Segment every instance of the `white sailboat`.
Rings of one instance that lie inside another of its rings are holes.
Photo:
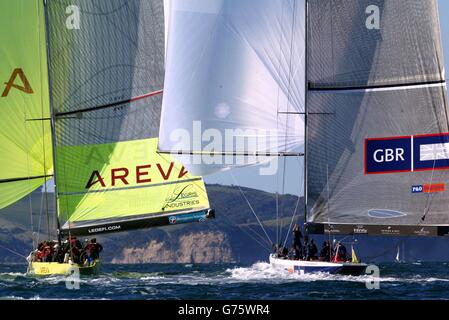
[[[402,242],[400,246],[398,243],[395,259],[395,262],[400,263],[404,263],[405,261],[405,242]],[[402,245],[402,249],[401,247]]]
[[[176,155],[186,165],[205,173],[269,161],[276,157],[304,157],[305,232],[309,234],[344,235],[442,236],[449,234],[449,217],[447,210],[446,182],[449,178],[449,157],[445,147],[449,142],[447,91],[444,72],[437,2],[433,0],[387,0],[374,4],[367,0],[333,1],[307,0],[214,0],[166,0],[166,73],[159,146],[159,151]],[[367,266],[356,259],[335,264],[331,262],[289,260],[271,254],[270,263],[281,268],[300,272],[319,271],[361,273]],[[244,161],[225,161],[228,157],[238,159],[243,157],[252,159]]]
[[[397,253],[395,259],[395,261],[399,263],[401,262],[400,257],[400,249],[398,245],[397,249]]]

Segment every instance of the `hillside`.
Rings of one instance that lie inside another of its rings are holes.
[[[107,235],[96,237],[104,246],[103,258],[105,262],[119,263],[230,263],[234,262],[251,263],[261,260],[266,260],[271,245],[237,186],[207,185],[211,206],[216,209],[216,219],[201,223],[179,225]],[[436,238],[420,239],[413,238],[401,239],[390,237],[363,237],[358,237],[358,251],[363,260],[382,261],[390,261],[394,258],[396,245],[401,241],[406,241],[406,258],[410,260],[449,260],[449,252],[447,252],[447,239]],[[38,190],[31,196],[32,217],[30,214],[30,200],[27,198],[8,208],[0,211],[0,246],[5,246],[24,255],[31,250],[31,216],[34,221],[34,232],[39,224],[39,212],[42,202],[42,194]],[[259,218],[263,222],[265,229],[272,241],[276,241],[276,195],[253,189],[241,188]],[[283,194],[280,198],[279,214],[283,225],[281,238],[285,237],[293,211],[298,201],[297,197]],[[0,247],[0,263],[12,262],[17,263],[24,260]],[[41,221],[42,231],[47,229],[46,216],[42,216]],[[301,198],[298,204],[298,210],[302,211],[303,203]],[[302,212],[294,220],[303,222]],[[320,243],[324,237],[315,236],[316,240]]]
[[[231,187],[216,185],[207,185],[211,205],[216,211],[216,219],[202,223],[178,225],[130,232],[98,236],[97,238],[105,247],[103,258],[107,261],[116,263],[171,262],[225,263],[240,261],[246,262],[265,257],[269,251],[270,246],[254,215],[237,187]],[[25,255],[31,250],[31,219],[33,219],[34,231],[38,229],[40,216],[41,231],[47,233],[47,217],[39,214],[46,196],[39,191],[35,191],[31,196],[32,215],[30,215],[30,201],[29,197],[5,209],[0,211],[0,245],[5,246]],[[242,189],[260,219],[267,227],[266,231],[274,241],[275,237],[276,198],[274,194],[264,192],[252,189]],[[280,198],[279,216],[284,217],[290,223],[292,211],[298,201],[297,197],[290,195],[285,195]],[[0,248],[0,262],[21,262],[22,258]],[[51,231],[55,229],[55,222],[50,218]],[[50,194],[50,211],[53,212],[53,200]],[[40,234],[40,239],[47,237]],[[284,234],[288,228],[284,227]]]

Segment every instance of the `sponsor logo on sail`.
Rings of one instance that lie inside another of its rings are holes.
[[[444,192],[445,190],[445,184],[443,183],[433,183],[435,184],[430,184],[416,185],[412,186],[411,191],[413,193],[437,193]]]
[[[183,178],[188,173],[183,166],[181,169],[175,169],[175,162],[170,162],[169,166],[156,163],[155,165],[147,164],[140,165],[130,168],[125,167],[113,168],[106,173],[102,173],[98,170],[93,170],[84,188],[89,189],[94,185],[104,188],[122,186],[146,184],[152,183],[153,178],[161,179],[164,181],[171,181]]]
[[[198,194],[195,189],[193,184],[189,184],[184,186],[178,187],[173,190],[172,194],[168,196],[165,200],[165,204],[163,207],[163,211],[167,208],[193,207],[194,206],[199,205],[200,201],[198,199]]]
[[[354,227],[353,232],[357,234],[367,234],[368,232],[368,230],[362,225],[358,225]]]
[[[438,170],[449,169],[449,133],[441,133],[439,134],[433,134],[379,138],[369,138],[365,139],[365,174],[382,174],[398,172],[411,172],[429,170]]]
[[[381,234],[388,235],[399,235],[401,233],[400,229],[395,228],[391,226],[389,226],[385,229],[381,229]]]
[[[94,233],[99,233],[108,232],[117,231],[121,229],[121,225],[109,225],[111,226],[106,226],[93,228],[89,228],[88,231],[89,234]]]
[[[421,236],[425,236],[430,235],[431,232],[427,229],[424,227],[423,227],[418,230],[414,230],[413,233],[413,234]]]
[[[169,224],[176,224],[177,220],[175,216],[170,216],[169,219]]]
[[[205,213],[203,212],[196,212],[194,213],[174,215],[168,218],[169,224],[173,224],[171,225],[183,223],[198,222],[203,222],[206,220],[205,217]]]

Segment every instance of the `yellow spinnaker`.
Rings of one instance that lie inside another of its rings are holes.
[[[45,41],[45,30],[43,1],[15,0],[13,1],[0,1],[0,155],[0,209],[17,201],[44,183],[52,173],[52,153],[51,146],[50,111],[48,94],[47,65]]]

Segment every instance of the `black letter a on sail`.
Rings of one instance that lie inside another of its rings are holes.
[[[92,173],[90,178],[86,186],[86,189],[88,189],[94,185],[95,184],[99,182],[103,188],[104,187],[106,186],[102,177],[98,170],[94,170]],[[94,181],[95,178],[97,178],[98,179]]]

